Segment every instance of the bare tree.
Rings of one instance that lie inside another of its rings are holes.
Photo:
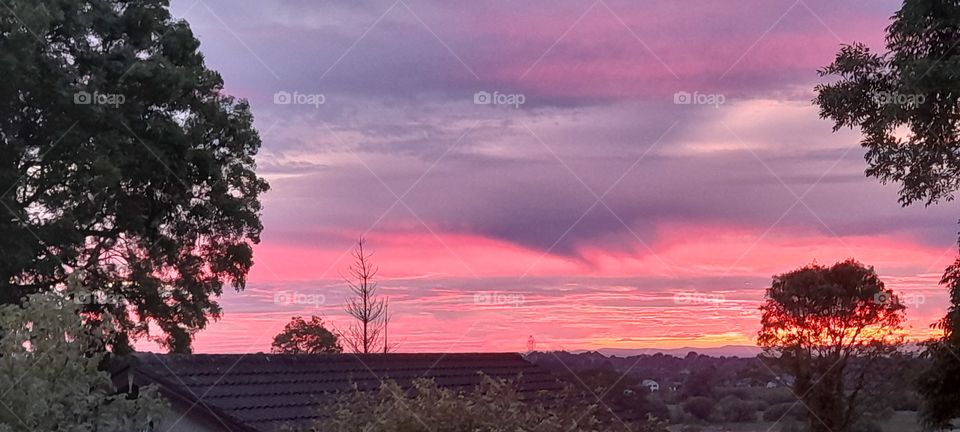
[[[371,353],[379,351],[382,343],[383,352],[388,352],[387,337],[387,327],[389,320],[386,300],[377,295],[377,284],[374,280],[378,272],[379,268],[373,264],[371,259],[373,254],[365,250],[366,241],[361,237],[352,254],[354,261],[348,270],[348,274],[345,279],[351,291],[351,296],[345,308],[345,312],[356,320],[349,325],[344,335],[344,342],[350,350],[360,353]]]

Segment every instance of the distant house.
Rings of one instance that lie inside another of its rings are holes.
[[[777,376],[775,380],[769,381],[766,386],[768,388],[774,388],[786,386],[793,386],[796,380],[794,376],[789,374],[782,374],[784,375]]]
[[[653,380],[648,379],[644,379],[641,384],[645,387],[651,392],[658,392],[660,391],[660,387],[659,383]]]
[[[512,353],[450,354],[355,354],[301,355],[261,354],[239,355],[202,355],[137,353],[132,360],[112,371],[114,382],[120,390],[133,392],[142,385],[157,384],[172,408],[160,430],[171,432],[203,432],[222,431],[245,432],[276,432],[287,426],[298,428],[309,426],[320,419],[319,409],[331,401],[335,392],[350,391],[355,384],[360,391],[377,390],[383,380],[391,379],[408,389],[416,378],[432,378],[441,387],[467,390],[480,383],[480,371],[491,377],[517,380],[521,397],[532,397],[540,391],[560,391],[561,386],[550,373]]]

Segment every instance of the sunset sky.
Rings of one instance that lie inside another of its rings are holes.
[[[946,293],[936,282],[956,255],[957,205],[899,207],[896,187],[867,177],[857,131],[833,131],[811,103],[818,68],[828,64],[841,44],[859,41],[882,50],[883,31],[900,2],[871,0],[633,1],[611,0],[451,1],[173,0],[173,13],[191,22],[209,66],[222,72],[228,94],[250,100],[263,141],[257,164],[273,189],[264,196],[264,233],[246,291],[222,296],[224,318],[197,336],[197,352],[267,352],[272,338],[293,315],[317,315],[342,328],[348,252],[361,235],[367,238],[381,269],[381,294],[389,296],[393,320],[389,335],[403,351],[524,351],[532,335],[539,349],[668,348],[753,344],[759,325],[759,307],[771,277],[812,262],[829,263],[852,257],[872,266],[907,301],[910,334],[923,336],[946,309]],[[478,91],[521,105],[475,103]]]

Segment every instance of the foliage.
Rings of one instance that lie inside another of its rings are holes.
[[[247,103],[223,94],[222,76],[206,67],[198,42],[187,23],[170,16],[168,0],[8,0],[0,10],[0,77],[0,141],[5,155],[0,160],[0,203],[5,217],[0,217],[0,304],[16,304],[29,294],[51,291],[64,285],[68,272],[83,270],[84,285],[97,288],[94,298],[111,300],[84,304],[85,312],[111,312],[119,333],[113,342],[118,350],[129,349],[130,338],[150,336],[148,323],[163,332],[153,337],[174,352],[189,352],[193,334],[222,313],[216,300],[226,285],[242,290],[252,263],[252,247],[261,233],[259,195],[269,188],[255,173],[254,157],[261,144]]]
[[[720,416],[724,421],[737,423],[740,422],[752,422],[756,421],[758,412],[756,404],[738,398],[734,396],[729,396],[719,401],[717,405],[717,410]]]
[[[386,300],[378,296],[378,288],[375,278],[379,270],[372,262],[372,253],[365,251],[366,239],[360,238],[356,247],[352,253],[354,260],[348,271],[349,275],[346,280],[352,294],[345,307],[345,312],[356,320],[348,328],[343,336],[346,344],[354,352],[362,353],[387,352],[391,350],[387,338],[387,332],[390,317]]]
[[[718,384],[719,378],[717,367],[711,366],[696,370],[690,374],[684,382],[683,389],[684,395],[688,397],[708,397],[713,395],[714,390]]]
[[[764,389],[762,400],[770,405],[776,405],[786,403],[791,403],[796,402],[797,398],[789,388],[783,387],[775,387],[777,388]]]
[[[900,204],[922,202],[928,205],[953,198],[960,185],[960,89],[960,5],[954,1],[905,0],[886,31],[886,53],[876,54],[860,43],[841,48],[833,63],[819,72],[823,75],[837,77],[837,82],[818,86],[815,102],[820,108],[820,116],[835,121],[835,130],[845,127],[858,128],[864,136],[861,143],[867,150],[868,174],[886,182],[900,183]],[[929,344],[926,354],[933,362],[920,379],[920,392],[924,399],[921,418],[927,428],[946,428],[951,420],[960,416],[960,348],[960,257],[945,272],[941,283],[949,288],[951,305],[945,317],[935,325],[944,332],[943,337]]]
[[[868,174],[883,181],[900,183],[900,202],[906,205],[919,201],[929,204],[952,199],[952,195],[960,186],[960,161],[954,155],[960,147],[960,77],[955,73],[960,65],[958,22],[960,18],[960,4],[953,2],[922,0],[907,0],[895,15],[886,35],[887,53],[878,55],[861,43],[842,47],[833,63],[819,71],[822,76],[834,76],[839,78],[837,82],[818,85],[815,102],[820,108],[820,116],[835,121],[835,130],[845,127],[859,128],[863,135],[861,143],[867,150]]]
[[[0,397],[0,432],[24,432],[61,430],[115,432],[154,430],[166,407],[153,387],[141,388],[137,398],[116,395],[109,374],[98,371],[98,366],[104,358],[102,351],[106,343],[106,338],[113,321],[109,316],[100,317],[104,325],[93,328],[83,325],[79,309],[74,303],[55,293],[33,294],[21,305],[7,305],[0,308],[0,325],[5,331],[0,341],[0,386],[4,391]]]
[[[272,353],[298,354],[341,353],[342,349],[336,335],[324,327],[322,319],[313,315],[308,323],[301,316],[294,316],[282,332],[274,337],[271,349]]]
[[[600,401],[597,411],[597,415],[600,420],[609,423],[615,423],[629,419],[644,419],[650,417],[661,419],[669,419],[670,415],[668,406],[660,400],[654,397],[645,386],[641,385],[641,380],[631,374],[626,375],[611,368],[585,368],[572,373],[571,369],[555,370],[554,374],[569,385],[581,392],[585,397]]]
[[[918,391],[924,400],[920,408],[920,417],[924,425],[931,429],[945,429],[950,427],[953,419],[960,416],[960,361],[956,357],[960,351],[960,338],[957,331],[952,331],[948,339],[933,341],[927,345],[925,356],[931,360],[934,366],[927,368],[918,380]]]
[[[712,399],[707,397],[698,396],[689,399],[683,403],[683,410],[700,420],[706,421],[710,419],[714,412],[716,405],[715,401]]]
[[[795,400],[794,401],[771,405],[763,412],[762,417],[763,421],[770,422],[780,422],[790,420],[806,420],[807,414],[807,410],[801,402]]]
[[[871,420],[866,420],[856,423],[853,428],[851,432],[884,432],[884,428],[875,421]]]
[[[512,432],[517,431],[540,432],[563,432],[623,430],[606,428],[596,417],[596,406],[588,403],[576,393],[570,390],[552,395],[551,407],[531,401],[523,401],[514,386],[504,380],[496,380],[485,376],[480,386],[470,393],[463,393],[438,387],[432,380],[422,379],[415,381],[412,391],[406,391],[393,381],[384,382],[378,392],[353,392],[342,396],[336,403],[325,411],[326,419],[318,424],[314,430],[329,432],[358,432],[372,430],[380,432]],[[638,432],[667,432],[663,422],[651,421],[631,430]]]
[[[761,307],[762,317],[758,342],[765,350],[765,360],[775,368],[790,373],[794,377],[793,391],[811,412],[809,423],[811,430],[847,431],[857,419],[863,416],[867,408],[864,404],[871,380],[869,374],[877,372],[876,364],[880,359],[894,354],[902,341],[900,334],[905,309],[897,296],[882,283],[874,270],[851,259],[829,267],[813,264],[776,277],[767,292],[765,304]]]
[[[944,332],[942,339],[929,341],[923,356],[931,362],[918,379],[918,391],[923,400],[920,412],[921,422],[929,429],[945,429],[950,427],[953,419],[960,417],[960,257],[947,269],[940,283],[948,286],[951,302],[946,317],[935,325]]]

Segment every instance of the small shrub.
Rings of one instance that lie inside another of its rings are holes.
[[[735,423],[756,421],[757,417],[757,410],[755,404],[738,398],[735,396],[728,396],[720,401],[717,408],[721,419],[727,422],[731,422]]]
[[[764,411],[769,407],[768,403],[762,400],[751,400],[750,403],[751,403],[754,410],[755,411],[760,412]]]
[[[782,420],[806,420],[806,409],[798,402],[794,402],[792,403],[785,403],[770,405],[764,412],[762,417],[764,421],[771,422],[776,422]]]
[[[658,398],[648,395],[646,399],[647,405],[646,410],[648,415],[661,420],[671,420],[671,413],[668,405]]]
[[[788,388],[782,387],[770,389],[765,389],[761,396],[762,400],[771,405],[796,402],[797,398]]]
[[[804,424],[804,423],[797,421],[791,421],[787,422],[781,422],[782,427],[778,430],[781,432],[808,432],[808,430]]]
[[[705,421],[709,419],[714,412],[716,403],[710,398],[700,396],[691,398],[684,402],[683,407],[684,411],[690,414],[696,418]]]
[[[905,391],[894,395],[890,398],[890,402],[894,410],[899,411],[919,411],[920,407],[920,402],[917,394],[912,391]]]
[[[871,420],[865,420],[857,423],[851,428],[851,432],[884,432],[882,427],[876,422]]]
[[[735,387],[722,387],[714,390],[714,396],[721,400],[727,397],[733,396],[739,399],[745,399],[743,400],[751,399],[755,395],[749,388]]]

